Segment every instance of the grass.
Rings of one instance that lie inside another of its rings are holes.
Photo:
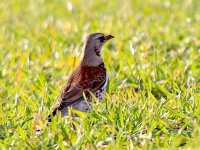
[[[0,129],[0,149],[129,149],[158,149],[162,148],[169,149],[198,149],[200,137],[200,39],[200,2],[196,0],[176,0],[172,1],[152,0],[141,1],[137,0],[96,1],[76,0],[71,1],[65,0],[12,0],[2,0],[0,4]],[[93,32],[112,33],[116,38],[104,46],[103,56],[106,66],[109,71],[110,80],[108,93],[103,103],[93,106],[94,110],[90,113],[75,112],[80,116],[72,120],[72,117],[63,118],[59,116],[54,118],[52,124],[46,126],[46,119],[70,74],[78,62],[82,51],[82,37]],[[43,128],[40,133],[36,132],[36,128]],[[76,126],[76,131],[72,127],[72,122]]]

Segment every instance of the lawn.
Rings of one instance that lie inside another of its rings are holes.
[[[79,0],[1,0],[0,5],[0,149],[100,149],[179,149],[198,149],[200,145],[200,18],[200,0],[165,0],[114,0],[101,0],[97,1]],[[114,39],[105,45],[102,55],[109,73],[110,83],[104,102],[93,105],[93,112],[85,113],[72,110],[69,111],[77,113],[78,117],[74,118],[70,115],[65,118],[60,116],[54,117],[52,123],[47,126],[46,118],[51,111],[70,74],[78,63],[82,54],[83,37],[94,32],[101,32],[115,35]],[[40,132],[35,131],[40,128]]]

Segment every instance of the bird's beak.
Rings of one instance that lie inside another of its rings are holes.
[[[107,41],[115,37],[111,35],[105,35],[105,41]]]

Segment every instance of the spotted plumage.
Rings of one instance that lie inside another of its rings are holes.
[[[89,111],[91,108],[87,101],[92,101],[92,97],[91,94],[94,94],[101,102],[102,100],[106,91],[106,89],[108,81],[108,74],[100,54],[102,46],[103,46],[105,42],[114,37],[110,35],[105,35],[101,33],[95,33],[90,35],[89,35],[86,41],[84,49],[84,55],[81,61],[77,67],[69,78],[67,83],[64,89],[61,94],[59,99],[51,115],[55,115],[59,110],[61,112],[62,116],[64,116],[68,115],[68,107],[70,106],[74,109],[76,109],[82,111]],[[50,122],[51,120],[51,116],[50,114],[48,118]],[[86,99],[84,99],[84,95],[85,93]]]

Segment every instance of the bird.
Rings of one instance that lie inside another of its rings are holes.
[[[91,105],[87,102],[89,101],[90,103],[93,99],[92,94],[101,102],[103,100],[106,90],[108,83],[108,73],[103,60],[101,56],[102,47],[106,42],[114,37],[113,35],[100,33],[93,33],[89,35],[88,35],[85,41],[83,48],[83,56],[81,60],[70,76],[64,89],[61,93],[61,94],[52,112],[48,117],[48,121],[51,122],[51,117],[56,115],[58,113],[56,112],[61,112],[62,117],[63,116],[67,116],[68,114],[68,108],[71,107],[74,109],[84,112],[90,111],[91,109]]]

